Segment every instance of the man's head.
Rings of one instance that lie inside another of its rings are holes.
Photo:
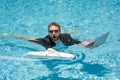
[[[54,22],[53,22],[48,25],[48,29],[49,35],[53,41],[55,41],[59,40],[59,36],[61,31],[60,26],[58,23]]]

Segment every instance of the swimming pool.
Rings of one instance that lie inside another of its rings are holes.
[[[74,60],[55,60],[39,59],[35,59],[27,57],[25,54],[30,51],[37,51],[46,50],[40,45],[23,40],[9,37],[4,39],[0,39],[0,80],[119,80],[120,78],[119,73],[120,75],[120,35],[119,37],[120,31],[120,1],[118,0],[58,0],[60,1],[54,0],[1,0],[0,3],[0,35],[1,35],[6,32],[13,34],[21,34],[30,37],[43,37],[47,35],[47,27],[49,23],[54,21],[58,22],[61,26],[62,30],[62,32],[76,31],[78,33],[75,33],[71,34],[71,36],[82,41],[89,38],[95,39],[99,36],[103,34],[108,31],[112,31],[111,32],[106,42],[102,45],[97,48],[93,49],[83,49],[79,47],[76,45],[71,46],[64,50],[64,52],[68,52],[75,55],[78,58]]]

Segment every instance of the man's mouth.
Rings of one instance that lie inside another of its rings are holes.
[[[53,36],[53,38],[56,38],[56,36]]]
[[[59,39],[57,36],[53,35],[52,38],[53,41],[55,41]]]

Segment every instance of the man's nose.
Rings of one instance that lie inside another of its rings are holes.
[[[53,33],[54,34],[55,34],[54,30]]]

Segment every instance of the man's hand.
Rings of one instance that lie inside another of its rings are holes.
[[[57,53],[59,51],[56,51],[56,50],[52,48],[48,48],[48,51],[51,53]]]
[[[6,33],[4,33],[1,37],[0,35],[0,39],[2,39],[10,36],[10,34]]]
[[[39,41],[35,38],[31,38],[21,35],[15,35],[7,33],[4,33],[1,37],[0,35],[0,39],[2,39],[8,37],[13,37],[26,40],[30,40]]]
[[[5,33],[2,35],[7,37],[11,34],[6,33]]]

